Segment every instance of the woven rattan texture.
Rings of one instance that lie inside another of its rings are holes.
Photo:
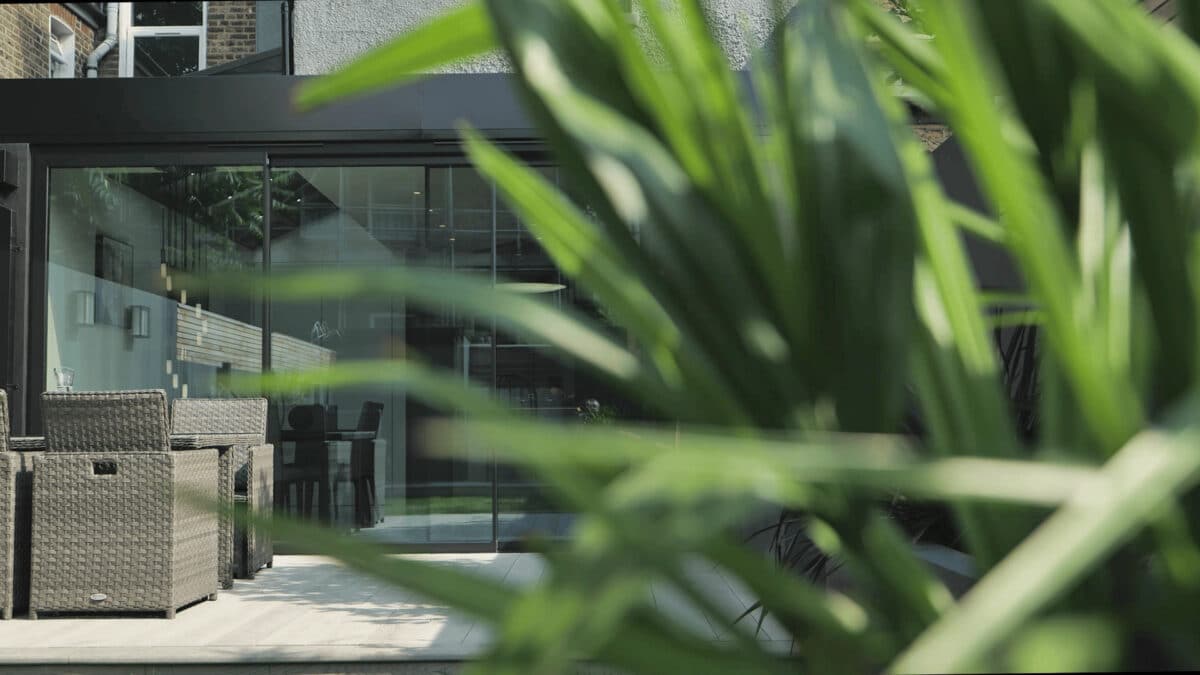
[[[218,436],[230,436],[233,440],[226,444],[256,444],[266,442],[267,409],[268,401],[264,398],[210,399],[189,398],[175,400],[172,405],[172,432],[176,434],[195,434],[207,437]]]
[[[173,434],[171,436],[171,444],[173,449],[183,449],[187,447],[227,447],[237,445],[253,445],[264,441],[258,434]]]
[[[232,512],[232,504],[234,492],[234,448],[224,448],[220,450],[219,463],[218,500],[221,507],[218,516],[218,577],[221,588],[227,589],[233,586],[234,565],[233,561],[234,527]]]
[[[32,515],[33,467],[35,458],[42,456],[43,452],[27,451],[13,451],[5,454],[12,459],[13,482],[15,495],[13,525],[13,566],[12,587],[13,609],[15,613],[23,613],[28,609],[29,601],[32,526]]]
[[[218,522],[211,505],[219,498],[214,478],[219,475],[219,460],[214,449],[174,452],[177,491],[175,496],[174,559],[176,578],[173,608],[217,592],[218,580],[217,559],[213,552],[217,550]],[[201,494],[204,502],[195,500]]]
[[[51,452],[151,452],[169,450],[169,444],[165,393],[161,390],[110,392],[47,392],[42,395],[42,407],[46,430],[47,450]]]
[[[246,448],[246,460],[244,466],[244,479],[245,490],[246,502],[253,510],[253,515],[258,518],[267,519],[271,518],[273,512],[274,464],[274,447],[268,443]],[[251,526],[237,533],[238,538],[235,546],[239,550],[245,552],[238,566],[237,575],[243,578],[252,578],[259,569],[273,564],[273,540],[263,528]]]
[[[217,515],[196,499],[213,503],[217,498],[218,451],[210,449],[178,452],[138,453],[46,453],[35,460],[30,606],[34,612],[165,611],[171,617],[176,608],[217,592]],[[116,468],[114,473],[97,475],[97,463]]]
[[[270,537],[256,528],[235,527],[231,516],[233,494],[245,494],[259,516],[269,516],[273,507],[273,447],[266,444],[268,401],[262,398],[212,399],[175,399],[172,405],[172,438],[182,434],[195,434],[205,446],[228,447],[223,456],[221,485],[223,492],[222,497],[220,569],[222,587],[227,588],[232,585],[232,578],[227,571],[231,569],[236,576],[247,577],[273,560],[273,549]],[[265,475],[266,487],[260,486]],[[249,555],[235,555],[249,550]]]
[[[0,456],[0,583],[0,616],[9,620],[13,614],[15,601],[14,594],[14,546],[15,534],[14,530],[15,518],[15,466],[18,462],[13,453],[3,452]],[[7,435],[6,428],[3,435]]]
[[[208,438],[197,435],[182,434],[184,435],[171,434],[169,438],[170,446],[172,450],[196,449],[208,447],[218,447],[231,444],[236,441],[222,443],[223,438]],[[9,437],[9,450],[46,450],[47,445],[45,436],[28,436],[26,437]],[[251,441],[243,440],[239,442],[251,443]]]
[[[8,448],[8,441],[10,433],[9,414],[8,410],[7,391],[0,387],[0,451],[6,451]]]

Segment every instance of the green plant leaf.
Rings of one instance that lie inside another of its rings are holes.
[[[451,273],[394,266],[372,270],[328,270],[300,272],[276,272],[267,277],[257,274],[231,273],[216,277],[185,279],[189,287],[227,290],[236,293],[266,292],[275,302],[314,298],[387,297],[402,295],[423,306],[437,308],[452,305],[459,311],[481,318],[495,318],[500,329],[555,344],[566,354],[618,382],[658,393],[662,400],[671,400],[660,380],[649,376],[637,356],[590,324],[583,318],[530,297],[497,289],[490,284],[476,281]]]
[[[1076,493],[969,592],[962,602],[908,648],[890,667],[891,672],[908,673],[960,672],[976,666],[989,650],[999,645],[1029,619],[1073,587],[1076,582],[1146,524],[1200,477],[1200,455],[1194,451],[1200,439],[1200,428],[1195,425],[1199,402],[1194,397],[1174,413],[1174,422],[1164,429],[1141,431],[1101,469],[1101,478]]]
[[[1002,133],[1008,116],[993,103],[998,90],[988,54],[976,49],[978,28],[972,5],[936,0],[926,4],[927,17],[939,36],[937,46],[946,63],[947,83],[956,104],[945,111],[967,151],[980,184],[1009,233],[1009,246],[1038,305],[1045,315],[1047,344],[1053,349],[1082,411],[1102,447],[1097,450],[1105,457],[1119,447],[1140,427],[1144,410],[1126,373],[1112,369],[1102,353],[1103,345],[1090,338],[1090,332],[1098,329],[1094,315],[1079,303],[1081,284],[1078,262],[1067,246],[1062,218],[1029,153],[1013,145]]]
[[[336,389],[375,384],[395,386],[410,390],[427,402],[446,410],[490,418],[511,415],[512,411],[500,402],[463,384],[462,378],[411,360],[358,360],[334,364],[323,368],[298,371],[275,371],[263,374],[240,374],[231,376],[227,382],[234,392],[244,394],[286,394],[307,393],[319,388]]]
[[[684,341],[684,337],[654,296],[640,283],[635,270],[611,243],[602,236],[602,231],[536,173],[507,156],[473,132],[465,132],[469,154],[482,173],[495,181],[560,268],[593,291],[623,327],[627,328],[648,353],[664,381],[678,387],[684,377],[690,386],[702,392],[703,408],[691,411],[681,410],[673,411],[676,417],[710,416],[710,406],[722,419],[747,420],[749,416],[722,385],[710,356],[697,346]]]
[[[296,107],[306,110],[337,100],[395,86],[409,79],[420,77],[422,73],[438,66],[480,54],[496,48],[488,14],[479,0],[470,0],[461,7],[446,13],[420,27],[367,53],[333,73],[302,83],[297,87],[294,99]]]
[[[824,483],[864,487],[888,492],[897,490],[930,497],[1005,501],[1043,505],[1057,505],[1094,480],[1093,468],[1028,461],[1006,461],[975,457],[957,457],[930,461],[917,458],[906,441],[900,437],[845,434],[816,435],[806,438],[773,440],[687,430],[672,431],[639,427],[585,429],[509,419],[501,421],[468,420],[434,427],[431,432],[445,441],[463,433],[488,444],[510,461],[540,466],[557,465],[608,471],[639,467],[641,471],[627,474],[611,495],[613,499],[631,501],[694,496],[697,501],[731,491],[756,499],[780,500],[789,495],[806,496],[803,486]],[[460,441],[446,442],[447,447],[463,447]]]

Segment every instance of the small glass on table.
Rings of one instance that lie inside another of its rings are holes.
[[[64,392],[72,392],[75,373],[74,369],[62,367],[64,368],[54,368],[53,373],[55,378],[57,391]]]

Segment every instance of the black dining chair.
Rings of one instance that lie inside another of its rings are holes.
[[[368,401],[363,404],[355,431],[360,433],[356,435],[352,443],[350,467],[350,479],[354,491],[355,519],[356,526],[361,528],[372,527],[380,521],[375,490],[376,471],[374,450],[381,424],[383,403]],[[369,437],[362,436],[369,433]]]
[[[280,431],[280,448],[286,442],[295,444],[294,460],[289,463],[280,458],[276,492],[280,507],[289,512],[293,512],[292,493],[294,488],[296,502],[294,512],[301,517],[310,518],[315,517],[323,522],[328,522],[330,505],[326,494],[329,484],[328,450],[326,444],[326,408],[318,403],[293,406],[288,412],[287,418],[290,429]]]

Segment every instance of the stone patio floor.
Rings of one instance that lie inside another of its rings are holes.
[[[424,600],[412,593],[348,571],[330,559],[313,556],[276,556],[274,568],[261,571],[255,580],[238,580],[214,602],[203,602],[179,611],[175,620],[110,616],[89,618],[47,617],[34,621],[21,617],[0,623],[0,672],[157,673],[235,672],[240,673],[457,673],[459,663],[483,652],[492,634],[472,618]],[[476,570],[514,584],[536,583],[544,571],[541,557],[527,553],[492,553],[488,554],[426,554],[406,556]],[[718,606],[737,616],[753,601],[747,591],[712,567],[699,562],[689,570]],[[726,638],[715,624],[667,587],[652,587],[652,601],[698,634],[718,642]],[[759,637],[770,642],[769,648],[786,652],[788,645],[777,626],[768,621]],[[607,673],[606,669],[582,666],[580,672]]]

